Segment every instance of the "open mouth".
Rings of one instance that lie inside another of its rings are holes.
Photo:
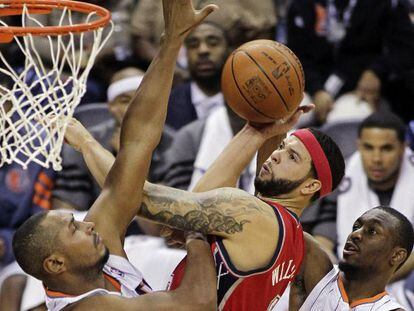
[[[357,253],[359,253],[359,248],[352,242],[348,241],[345,245],[343,252],[344,256],[347,255],[351,255]]]

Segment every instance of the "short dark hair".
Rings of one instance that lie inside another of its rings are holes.
[[[398,224],[393,232],[394,234],[394,240],[395,246],[399,246],[407,250],[408,255],[410,255],[412,251],[414,242],[414,230],[412,225],[410,221],[403,214],[396,210],[390,207],[386,206],[379,206],[374,209],[379,209],[392,216],[398,221]]]
[[[400,117],[391,112],[375,112],[363,120],[360,124],[358,130],[358,136],[360,139],[363,129],[370,128],[375,128],[390,129],[395,131],[400,142],[405,142],[406,125]]]
[[[47,211],[42,211],[32,216],[23,223],[17,230],[14,235],[12,245],[16,260],[22,269],[27,273],[41,280],[44,278],[43,262],[52,252],[54,248],[53,246],[57,235],[57,227],[55,231],[53,231],[50,226],[42,226],[42,223],[45,219],[48,213]]]
[[[338,146],[331,137],[316,129],[310,128],[311,133],[312,133],[319,143],[329,163],[330,168],[332,177],[332,191],[336,189],[340,183],[345,173],[345,163],[343,155],[341,151]],[[318,177],[314,166],[312,162],[312,170],[316,179]],[[320,197],[319,191],[312,199],[312,201]]]

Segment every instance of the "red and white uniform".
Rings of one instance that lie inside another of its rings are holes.
[[[70,305],[90,296],[112,294],[132,298],[152,291],[151,289],[144,279],[140,271],[133,266],[126,258],[114,255],[110,255],[108,260],[103,269],[104,277],[112,283],[118,291],[116,292],[112,292],[102,288],[98,288],[78,296],[74,296],[46,289],[46,305],[49,311],[59,311]]]
[[[304,245],[303,230],[296,216],[281,205],[273,202],[266,202],[272,206],[276,216],[279,227],[279,238],[274,255],[268,266],[255,270],[246,272],[237,270],[232,263],[221,239],[217,238],[215,242],[211,245],[212,251],[215,261],[217,277],[218,310],[233,311],[260,311],[271,310],[283,293],[288,285],[297,274],[300,268],[304,255]],[[185,266],[185,258],[177,267],[173,273],[170,289],[174,289],[178,287],[183,277]],[[246,256],[251,256],[254,254],[246,254]]]
[[[315,287],[308,296],[299,311],[318,311],[322,310],[343,311],[386,311],[395,310],[400,308],[404,310],[404,307],[395,301],[391,296],[384,292],[369,298],[361,299],[350,304],[348,297],[339,274],[339,270],[337,266],[334,267]]]

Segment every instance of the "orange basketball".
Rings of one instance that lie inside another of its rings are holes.
[[[223,69],[221,80],[221,85],[224,96],[227,103],[232,109],[236,113],[241,117],[252,122],[263,123],[271,122],[292,114],[298,107],[303,97],[305,79],[303,69],[299,60],[293,52],[285,46],[277,42],[270,40],[255,40],[242,45],[231,54],[227,60]]]

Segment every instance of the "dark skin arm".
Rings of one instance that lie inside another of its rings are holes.
[[[163,0],[165,27],[165,32],[161,47],[146,73],[144,78],[125,114],[121,127],[120,150],[107,176],[101,193],[87,214],[85,221],[94,222],[96,230],[100,234],[109,250],[114,255],[125,256],[123,248],[123,241],[127,227],[136,214],[142,198],[142,189],[148,172],[152,154],[160,139],[166,116],[167,107],[174,71],[176,59],[181,46],[187,34],[210,13],[217,7],[209,6],[199,12],[194,10],[190,0]]]
[[[103,311],[121,310],[126,311],[135,311],[139,310],[152,311],[174,310],[181,311],[193,311],[197,310],[202,311],[216,310],[216,276],[214,264],[210,249],[210,245],[205,241],[193,239],[187,239],[187,264],[184,277],[180,287],[173,291],[165,292],[156,292],[144,295],[134,298],[124,298],[113,295],[94,296],[81,301],[75,305],[70,310],[88,311],[92,310]]]
[[[296,276],[295,280],[291,284],[289,303],[289,310],[294,311],[299,310],[309,294],[325,275],[332,270],[333,266],[327,254],[323,250],[315,239],[311,235],[304,233],[305,242],[306,244],[305,248],[306,252],[301,268],[300,274]]]

